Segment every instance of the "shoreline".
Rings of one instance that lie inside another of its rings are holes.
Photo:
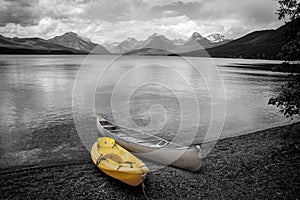
[[[66,166],[71,166],[75,165],[86,164],[90,162],[90,153],[81,143],[79,139],[76,136],[71,139],[79,146],[76,153],[72,155],[72,152],[68,152],[72,156],[72,160],[67,159],[65,160],[59,159],[47,158],[50,160],[44,160],[39,163],[35,163],[27,165],[15,165],[7,166],[3,168],[0,168],[0,175],[3,174],[16,172],[47,168]],[[283,127],[295,124],[300,123],[300,120],[296,120],[293,122],[289,121],[271,125],[267,127],[256,130],[255,131],[246,129],[237,133],[230,135],[221,136],[217,140],[213,138],[208,138],[203,144],[202,142],[196,143],[192,143],[191,146],[200,145],[205,144],[216,143],[223,140],[230,139],[234,139],[241,136],[259,133],[257,132],[267,131],[270,129]],[[51,126],[44,129],[37,130],[37,132],[42,132],[43,134],[48,133],[52,134],[58,129],[62,130],[62,132],[66,129],[70,131],[70,133],[75,133],[76,129],[73,123],[69,123],[71,124],[59,125]],[[57,148],[56,146],[50,147],[51,148]],[[77,135],[75,134],[69,134],[72,135]],[[60,156],[59,154],[55,156]]]
[[[266,198],[294,199],[299,197],[298,192],[300,188],[300,122],[268,129],[244,135],[222,139],[218,141],[213,150],[203,160],[203,164],[198,172],[190,172],[170,167],[155,171],[149,173],[145,181],[146,193],[149,199],[170,199],[179,198],[184,199],[207,198],[220,199],[237,198],[241,199]],[[0,171],[1,183],[1,191],[2,198],[7,199],[21,198],[26,199],[62,198],[107,199],[117,198],[120,199],[143,199],[143,194],[141,186],[135,187],[128,186],[104,174],[97,168],[91,162],[65,165],[31,168],[21,168],[16,171],[12,171],[8,172]]]

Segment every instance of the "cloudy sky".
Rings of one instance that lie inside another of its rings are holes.
[[[101,43],[108,40],[112,41],[125,39],[128,37],[135,37],[138,39],[144,39],[151,34],[155,32],[163,34],[172,39],[179,37],[188,38],[192,33],[196,31],[205,36],[214,33],[221,33],[229,38],[237,38],[255,30],[276,28],[284,23],[277,20],[276,12],[278,5],[277,0],[169,0],[0,0],[0,34],[10,37],[39,37],[47,39],[65,32],[71,31],[75,32],[84,37],[90,38],[92,41]]]

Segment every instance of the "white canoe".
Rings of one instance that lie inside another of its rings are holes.
[[[150,160],[163,164],[170,165],[183,169],[192,171],[196,171],[200,169],[202,163],[202,159],[200,146],[184,146],[177,144],[169,142],[159,137],[139,131],[127,128],[122,126],[122,127],[111,122],[98,115],[97,120],[97,128],[100,134],[103,136],[114,138],[116,142],[128,150],[134,153],[139,153],[139,155]]]

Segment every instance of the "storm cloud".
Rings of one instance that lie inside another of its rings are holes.
[[[179,16],[183,15],[187,16],[191,19],[198,19],[201,14],[201,10],[204,4],[204,3],[200,1],[196,2],[187,2],[185,3],[181,1],[179,1],[171,4],[160,6],[156,6],[151,9],[152,13],[157,17],[162,17],[166,15],[173,16]]]
[[[0,3],[0,26],[4,26],[9,23],[19,24],[23,26],[34,25],[38,24],[39,21],[42,17],[42,11],[34,6],[39,2],[36,0],[19,0],[21,1],[14,0],[10,1],[6,0],[1,0]]]
[[[134,0],[60,0],[0,0],[0,34],[11,36],[30,37],[35,36],[47,38],[69,31],[73,31],[90,38],[96,42],[100,42],[125,32],[140,32],[144,27],[152,28],[152,32],[156,31],[162,33],[177,32],[187,38],[195,31],[205,36],[206,35],[215,32],[220,32],[230,38],[236,38],[255,30],[275,28],[284,23],[278,21],[275,13],[278,7],[277,1],[273,0],[212,0],[208,1],[202,0]],[[145,32],[143,37],[147,37],[151,33]]]

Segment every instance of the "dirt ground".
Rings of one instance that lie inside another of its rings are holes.
[[[160,170],[149,173],[145,181],[145,191],[149,199],[300,199],[300,122],[295,124],[274,128],[250,134],[221,140],[218,142],[213,150],[207,157],[203,159],[203,165],[198,172],[190,172],[171,167],[167,167]],[[15,171],[0,171],[0,199],[114,199],[144,199],[144,197],[141,186],[134,187],[128,186],[104,174],[90,162],[87,163],[68,165],[37,168],[30,169],[26,168]]]

